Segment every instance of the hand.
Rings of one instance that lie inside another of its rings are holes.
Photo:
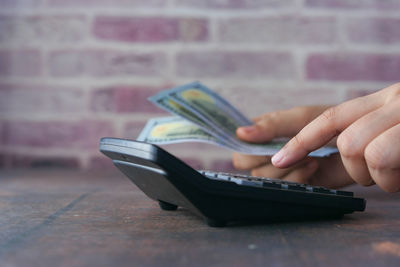
[[[400,192],[400,82],[368,96],[357,98],[328,109],[308,124],[293,138],[289,141],[285,147],[272,158],[273,165],[280,168],[285,168],[293,166],[304,159],[309,152],[319,148],[337,136],[337,144],[344,167],[351,178],[361,185],[371,185],[375,183],[387,192]]]
[[[233,156],[233,164],[237,169],[246,170],[251,170],[251,174],[255,176],[261,176],[298,182],[335,188],[344,186],[353,183],[353,180],[348,176],[338,155],[334,155],[330,157],[321,159],[311,158],[304,159],[289,168],[281,169],[274,167],[271,163],[271,157],[247,155],[236,153]],[[238,137],[244,141],[257,143],[270,141],[271,139],[279,137],[291,137],[298,133],[302,128],[328,108],[328,106],[315,106],[313,107],[300,107],[289,110],[275,112],[266,114],[255,119],[255,124],[252,126],[238,128],[237,133]]]

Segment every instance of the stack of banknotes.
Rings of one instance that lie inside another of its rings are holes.
[[[198,82],[196,82],[163,91],[149,98],[151,102],[175,115],[171,117],[154,118],[149,120],[137,140],[155,144],[168,144],[186,142],[204,142],[213,144],[227,148],[244,154],[261,155],[272,155],[279,151],[285,144],[289,140],[285,139],[273,140],[267,143],[257,144],[245,142],[239,139],[236,135],[236,130],[238,127],[251,125],[254,123],[245,116],[225,99],[210,89]],[[310,153],[310,156],[319,157],[324,157],[337,152],[337,148],[331,147],[323,147]]]

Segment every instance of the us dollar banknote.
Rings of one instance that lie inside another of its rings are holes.
[[[211,135],[205,131],[199,126],[188,121],[183,118],[174,116],[175,117],[163,117],[150,119],[140,134],[137,140],[150,143],[159,144],[167,144],[185,142],[191,142],[196,141],[209,143],[226,147],[228,147],[231,145],[225,143],[212,135]],[[234,149],[234,146],[229,148]]]
[[[259,155],[273,155],[283,147],[288,140],[273,140],[267,143],[259,144],[247,143],[237,138],[236,133],[236,128],[253,124],[251,121],[225,99],[210,89],[198,82],[194,82],[186,85],[163,91],[156,95],[149,98],[149,100],[158,106],[172,113],[179,117],[156,118],[149,121],[137,140],[158,144],[165,144],[195,141],[206,142],[222,146],[241,153]],[[324,157],[337,152],[337,148],[333,147],[324,147],[310,153],[309,156]]]

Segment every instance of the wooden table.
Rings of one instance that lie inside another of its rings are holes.
[[[221,228],[210,228],[202,220],[183,209],[171,212],[160,210],[158,204],[148,198],[126,178],[115,170],[108,172],[86,173],[62,170],[17,170],[0,172],[0,266],[223,266],[313,266],[317,265],[332,266],[400,266],[400,194],[387,194],[376,187],[362,188],[357,186],[349,188],[368,200],[366,212],[350,214],[339,220],[308,222],[278,223],[259,225],[245,225]]]

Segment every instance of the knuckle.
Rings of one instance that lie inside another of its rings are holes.
[[[365,150],[364,155],[366,162],[369,167],[370,168],[376,170],[382,170],[388,168],[387,163],[388,162],[389,162],[386,158],[386,156],[382,146],[379,141],[375,140],[368,144]]]
[[[280,117],[279,118],[281,112],[277,111],[265,115],[261,120],[257,121],[256,126],[259,127],[259,131],[263,133],[264,137],[264,138],[269,139],[273,138],[277,135],[276,134],[277,125],[279,125]]]
[[[269,126],[274,123],[278,120],[279,122],[280,111],[276,111],[274,112],[268,113],[264,115],[263,116],[261,120],[257,123],[261,126]]]
[[[338,112],[337,107],[331,107],[327,109],[321,114],[322,118],[330,124],[333,124],[335,122],[337,115]]]
[[[396,83],[391,86],[393,89],[397,94],[398,96],[400,93],[400,82]]]
[[[306,148],[305,143],[303,137],[299,134],[293,137],[292,142],[293,142],[295,146],[299,147],[305,150],[309,150],[307,149]]]
[[[385,89],[384,88],[384,92],[387,92],[385,100],[385,103],[387,103],[399,98],[400,96],[400,83],[396,83]]]
[[[337,146],[339,150],[341,155],[346,158],[351,158],[363,156],[362,150],[361,152],[360,149],[355,146],[356,142],[355,138],[358,136],[353,134],[349,131],[344,131],[338,136],[337,141]]]
[[[265,116],[259,121],[257,123],[259,126],[264,127],[270,125],[273,121],[273,117],[276,115],[271,114],[269,114]]]

